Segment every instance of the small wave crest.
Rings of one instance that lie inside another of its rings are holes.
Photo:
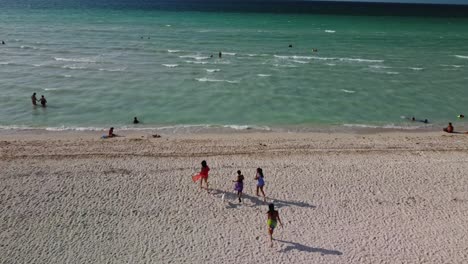
[[[235,56],[236,54],[237,53],[227,52],[222,52],[223,55]]]
[[[161,64],[164,66],[170,68],[174,68],[180,66],[177,64]]]
[[[70,65],[66,65],[61,68],[74,70],[79,69],[87,69],[87,67],[82,66]]]
[[[218,79],[204,78],[196,78],[197,81],[202,82],[220,82],[235,83],[239,83],[239,81],[223,80]]]
[[[468,56],[460,55],[455,55],[455,57],[462,59],[468,59]]]
[[[204,69],[208,72],[211,73],[215,72],[219,72],[221,70],[219,69]]]
[[[193,64],[208,64],[208,62],[204,61],[192,61],[189,60],[185,61],[186,63]]]
[[[346,93],[355,93],[355,91],[343,89],[340,90]]]
[[[72,62],[93,63],[96,63],[96,61],[95,59],[87,58],[65,58],[55,57],[53,58],[57,61]]]
[[[375,63],[380,63],[384,62],[384,60],[370,59],[356,58],[352,58],[342,57],[344,58],[338,57],[329,57],[309,56],[299,56],[295,55],[291,56],[279,55],[274,55],[274,57],[281,59],[290,59],[295,60],[299,59],[318,60],[332,60],[336,61],[353,62]]]
[[[324,32],[329,33],[334,33],[337,31],[333,30],[324,30]]]
[[[169,54],[170,53],[177,53],[182,51],[180,50],[169,50],[171,49],[167,50]]]
[[[272,75],[270,74],[257,74],[257,76],[262,77],[269,77]]]
[[[182,55],[184,56],[179,56],[179,58],[188,58],[198,60],[205,60],[211,58],[206,56],[190,55]]]

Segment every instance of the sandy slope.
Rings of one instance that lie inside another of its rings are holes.
[[[289,134],[165,135],[157,140],[142,134],[128,132],[127,137],[105,140],[97,139],[100,133],[59,134],[7,136],[0,137],[0,263],[464,263],[468,262],[468,136],[436,133],[405,133],[368,135],[320,134]],[[254,193],[256,167],[264,168],[267,196],[277,204],[285,226],[276,230],[274,248],[269,248],[267,244],[265,205]],[[210,179],[213,189],[211,194],[199,189],[190,176],[197,172],[204,158],[211,168]],[[236,201],[232,181],[238,168],[246,175],[246,197],[242,205]]]

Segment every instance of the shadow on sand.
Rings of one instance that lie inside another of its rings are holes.
[[[315,208],[315,206],[304,202],[290,201],[281,200],[272,198],[267,196],[267,202],[263,202],[263,197],[259,197],[250,195],[244,193],[242,196],[242,200],[250,200],[252,204],[251,207],[266,205],[270,203],[274,202],[276,208],[279,208],[287,206],[294,206],[306,208]],[[233,191],[229,192],[222,190],[217,189],[213,189],[209,192],[214,195],[224,195],[224,200],[228,202],[228,208],[236,208],[240,205],[237,202],[237,194]],[[231,202],[235,200],[235,203]]]
[[[322,255],[342,255],[343,253],[339,251],[335,250],[331,250],[319,248],[310,247],[308,246],[293,242],[281,240],[274,240],[276,241],[288,244],[285,248],[280,251],[281,252],[287,252],[292,250],[296,250],[305,252],[314,253],[319,253]]]

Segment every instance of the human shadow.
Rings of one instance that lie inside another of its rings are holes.
[[[316,206],[303,202],[292,201],[280,200],[268,197],[266,203],[261,196],[255,196],[243,193],[242,198],[243,200],[248,199],[252,203],[251,207],[266,205],[273,202],[277,208],[288,206],[294,206],[306,208],[315,208]],[[218,189],[213,189],[209,192],[214,195],[220,195],[218,194],[224,195],[224,199],[230,204],[229,208],[235,208],[238,206],[232,206],[231,200],[237,200],[237,194],[233,191],[226,191]]]
[[[276,241],[288,244],[285,248],[280,251],[281,252],[287,252],[292,250],[296,250],[304,252],[315,253],[319,253],[322,255],[342,255],[343,253],[339,251],[335,250],[331,250],[319,248],[316,248],[293,242],[281,240],[276,240]]]

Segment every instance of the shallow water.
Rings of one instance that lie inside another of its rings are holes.
[[[138,116],[144,127],[229,127],[237,129],[256,128],[261,129],[294,127],[299,130],[325,126],[410,128],[438,126],[454,120],[459,127],[464,125],[464,120],[455,120],[458,114],[467,113],[468,81],[468,18],[458,18],[341,16],[302,14],[179,12],[154,10],[46,9],[2,8],[0,12],[0,33],[7,45],[0,45],[0,126],[22,128],[34,127],[59,129],[74,128],[130,127],[134,116]],[[31,106],[30,97],[33,92],[45,95],[49,103],[46,109]],[[412,116],[421,119],[429,119],[430,125],[406,120]],[[223,58],[217,57],[220,50]]]

